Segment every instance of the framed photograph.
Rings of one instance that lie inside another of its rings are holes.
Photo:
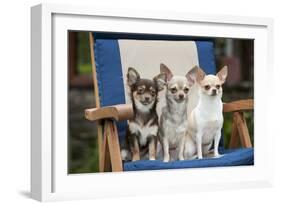
[[[46,4],[31,7],[32,89],[32,109],[31,194],[34,199],[44,201],[106,197],[141,194],[235,189],[253,187],[272,187],[273,169],[273,137],[270,131],[270,101],[265,100],[263,94],[273,85],[268,76],[273,73],[272,60],[272,33],[273,23],[271,19],[254,17],[242,17],[180,13],[165,13],[142,11],[113,10],[109,8],[95,8]]]

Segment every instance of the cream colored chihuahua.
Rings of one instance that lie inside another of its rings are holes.
[[[198,85],[199,91],[199,101],[196,107],[193,109],[188,117],[188,126],[187,131],[185,137],[185,142],[179,150],[179,156],[181,160],[186,159],[193,159],[197,157],[199,159],[203,158],[203,156],[211,154],[211,148],[214,141],[214,157],[220,157],[218,150],[219,143],[221,136],[221,131],[223,124],[223,104],[221,99],[223,90],[222,91],[222,86],[225,81],[227,76],[228,70],[225,65],[216,75],[206,75],[202,69],[198,68],[197,72],[196,81]]]

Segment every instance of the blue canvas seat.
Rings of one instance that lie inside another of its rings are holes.
[[[97,83],[96,97],[98,104],[101,108],[131,103],[127,95],[125,77],[127,66],[139,65],[140,73],[149,76],[159,73],[159,66],[162,60],[166,60],[178,68],[187,65],[193,66],[197,64],[204,69],[207,74],[215,74],[216,70],[213,41],[203,39],[194,39],[187,37],[176,36],[178,37],[153,35],[112,34],[106,33],[90,33],[92,56],[94,56],[93,62],[93,66]],[[249,165],[254,164],[254,159],[253,148],[243,148],[226,150],[221,146],[220,150],[224,155],[220,158],[213,158],[198,160],[175,161],[167,163],[157,160],[155,161],[143,160],[132,162],[127,162],[118,168],[125,171],[148,170],[188,168],[228,166]],[[112,130],[107,130],[101,129],[100,138],[100,148],[103,141],[107,141],[104,136],[117,128],[114,134],[118,135],[115,146],[124,140],[127,124],[127,120],[115,121],[120,120],[113,115],[111,116],[107,114],[107,117],[114,125]],[[104,146],[100,159],[101,172],[105,170],[106,150],[112,150],[108,152],[113,152],[112,146],[108,148]],[[98,119],[94,117],[96,110],[91,110],[93,113],[87,113],[86,117],[91,120]],[[152,56],[146,52],[150,51],[157,54],[157,49],[166,51],[158,55]],[[114,155],[118,156],[118,161],[120,161],[120,148],[114,149]],[[110,167],[113,171],[115,166],[111,164]],[[112,163],[113,154],[109,155]],[[186,69],[182,72],[186,73]],[[92,119],[88,117],[92,115]],[[108,142],[112,142],[110,138]],[[119,112],[117,108],[116,112]],[[237,139],[233,141],[237,142]]]
[[[220,153],[224,155],[219,158],[209,158],[189,160],[179,161],[174,161],[166,163],[162,161],[158,160],[152,161],[147,160],[143,160],[132,162],[128,162],[124,163],[124,171],[128,171],[149,170],[172,169],[181,168],[193,168],[216,167],[229,166],[254,165],[254,156],[252,147],[251,148],[233,149],[225,150]]]

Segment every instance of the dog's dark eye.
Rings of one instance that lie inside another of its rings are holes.
[[[156,94],[157,93],[153,90],[150,91],[150,92],[152,96],[155,96]]]
[[[220,89],[220,85],[216,85],[216,88],[219,89]]]
[[[209,90],[210,89],[210,85],[206,85],[205,87],[204,85],[205,90]]]
[[[138,95],[139,94],[143,94],[144,93],[144,89],[141,89],[141,88],[137,90]]]
[[[184,92],[187,93],[188,93],[189,89],[190,88],[184,88]]]
[[[173,93],[176,93],[177,91],[177,89],[176,88],[172,88],[169,90]]]

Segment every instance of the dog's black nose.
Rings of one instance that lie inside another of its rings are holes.
[[[216,95],[216,91],[218,90],[214,89],[212,91],[212,95]]]
[[[145,97],[145,101],[149,101],[151,99],[149,97]]]
[[[183,99],[184,97],[184,95],[183,94],[179,94],[179,99]]]

